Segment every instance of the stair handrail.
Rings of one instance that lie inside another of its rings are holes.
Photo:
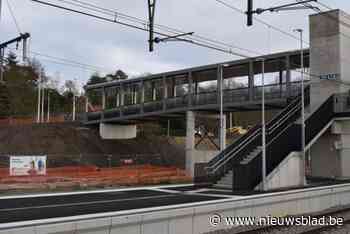
[[[217,161],[223,159],[221,158],[232,151],[232,149],[233,149],[237,147],[242,143],[252,134],[259,128],[259,125],[255,125],[254,127],[248,130],[248,132],[239,138],[230,145],[227,147],[214,158],[207,164],[209,165],[208,167],[212,166],[212,165],[217,163]]]
[[[299,104],[297,105],[296,105],[291,109],[284,115],[275,123],[271,126],[268,127],[268,134],[270,134],[274,132],[276,128],[277,128],[284,124],[290,116],[301,109],[300,102],[295,104]]]
[[[273,132],[275,129],[282,125],[280,122],[284,121],[288,117],[291,112],[295,113],[295,109],[301,108],[302,107],[298,104],[301,104],[301,94],[299,94],[286,108],[275,117],[267,124],[269,133]],[[305,89],[308,93],[309,92],[310,86],[305,87]],[[283,113],[286,111],[288,111],[287,113]],[[291,107],[293,109],[288,109]],[[281,119],[280,116],[283,116]]]
[[[251,142],[256,139],[257,136],[260,135],[261,129],[261,125],[257,125],[252,129],[258,128],[251,133],[248,132],[245,136],[247,137],[241,142],[235,146],[229,147],[220,153],[217,160],[213,159],[214,160],[213,165],[208,165],[206,168],[209,172],[213,174],[240,152],[241,148],[242,149]],[[301,94],[299,94],[288,106],[275,117],[270,121],[268,122],[267,127],[267,134],[270,134],[275,131],[275,129],[287,122],[290,116],[299,110],[300,108],[299,104],[301,100]],[[309,86],[305,88],[306,90]],[[232,154],[233,150],[235,152]]]
[[[214,165],[210,166],[207,167],[208,170],[213,174],[230,160],[236,155],[240,152],[241,148],[242,149],[251,142],[256,139],[256,137],[260,135],[261,129],[261,125],[259,128],[255,130],[252,134],[249,134],[249,137],[248,137],[242,142],[233,149],[228,153],[224,155],[224,157],[219,159]],[[233,150],[235,152],[232,154]]]

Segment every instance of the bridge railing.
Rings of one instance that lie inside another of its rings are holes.
[[[183,96],[173,97],[132,105],[126,105],[87,113],[87,121],[99,121],[100,119],[117,118],[123,116],[127,116],[136,115],[144,113],[158,112],[164,110],[168,110],[192,107],[196,107],[204,105],[214,105],[219,103],[218,92],[216,91],[212,91],[210,92],[203,92],[195,94],[187,94]],[[224,104],[237,104],[249,101],[261,101],[262,89],[261,85],[252,89],[246,88],[227,89],[223,90],[223,98]],[[265,86],[265,97],[267,100],[284,98],[295,97],[300,93],[300,89],[301,83],[299,81],[290,83],[290,92],[287,92],[287,84],[274,84]],[[250,93],[251,90],[254,93]]]

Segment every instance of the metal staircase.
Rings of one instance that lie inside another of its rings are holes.
[[[261,146],[262,130],[261,125],[257,125],[245,135],[240,138],[220,153],[212,160],[208,164],[207,171],[210,179],[215,187],[238,190],[252,190],[261,182],[261,161],[262,153]],[[269,173],[282,162],[285,157],[291,152],[300,150],[300,142],[294,139],[300,139],[301,131],[300,125],[295,123],[301,114],[301,97],[297,96],[290,102],[288,106],[284,109],[266,125],[267,159],[267,173]],[[305,88],[306,97],[304,105],[310,104],[309,87]],[[307,140],[312,136],[307,134],[306,135]],[[313,115],[305,122],[308,123],[309,119],[316,115]]]

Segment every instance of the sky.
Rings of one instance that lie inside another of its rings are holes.
[[[100,74],[106,74],[120,69],[132,76],[136,76],[146,73],[158,73],[231,60],[239,59],[240,57],[200,47],[183,42],[172,42],[156,44],[154,53],[148,52],[148,34],[134,29],[49,7],[27,0],[3,0],[3,6],[0,24],[0,40],[5,41],[19,35],[8,7],[9,2],[17,21],[21,32],[29,32],[32,36],[30,46],[31,51],[91,65],[97,66]],[[291,38],[257,22],[251,27],[246,27],[246,17],[220,4],[214,0],[157,0],[155,19],[156,23],[224,42],[238,47],[245,48],[264,54],[288,50],[298,49],[300,46],[298,40]],[[308,15],[315,13],[310,10],[301,10],[276,13],[267,12],[257,17],[280,29],[293,34],[293,29],[300,28],[305,29],[305,40],[308,41]],[[29,54],[40,61],[45,67],[47,73],[62,84],[67,80],[76,80],[79,86],[85,83],[94,71],[90,68],[77,68],[54,63],[49,59],[33,54]],[[83,0],[93,4],[146,20],[148,16],[147,0]],[[255,8],[267,8],[272,6],[294,2],[293,0],[254,0]],[[320,1],[335,9],[339,8],[350,13],[350,2],[342,0],[322,0]],[[246,9],[246,0],[222,0],[229,4],[244,10]],[[252,56],[259,55],[238,50],[234,50],[245,55]],[[43,0],[49,2],[62,4],[61,0]]]

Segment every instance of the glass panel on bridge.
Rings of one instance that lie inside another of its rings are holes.
[[[287,75],[286,56],[281,58],[266,60],[265,63],[264,83],[265,87],[265,94],[267,98],[282,98],[286,93],[286,79]],[[261,99],[262,93],[262,61],[258,61],[254,63],[254,99]]]
[[[144,102],[149,102],[158,101],[162,99],[163,99],[164,94],[163,89],[163,83],[162,78],[157,78],[155,79],[149,80],[145,80],[144,83]]]
[[[87,92],[87,96],[89,101],[88,106],[88,112],[98,112],[103,110],[103,90],[101,87],[100,89],[96,89],[88,90]]]
[[[109,87],[107,88],[106,89],[106,109],[114,109],[119,107],[120,105],[120,87]]]
[[[200,71],[196,72],[193,72],[192,76],[193,78],[193,104],[195,105],[216,104],[217,102],[217,93],[216,95],[217,87],[217,73],[218,75],[217,69],[212,69],[208,70]]]
[[[296,82],[301,81],[301,62],[300,55],[295,55],[290,57],[290,61],[291,67],[290,72],[291,70],[291,82]],[[309,71],[310,73],[309,64],[309,53],[306,53],[304,56],[304,80],[310,80]]]
[[[140,87],[141,83],[133,83],[126,85],[124,88],[124,104],[125,106],[129,105],[133,105],[140,104],[141,102],[141,91],[140,93],[141,88]]]
[[[241,64],[239,65],[235,65],[227,67],[224,67],[223,71],[224,85],[224,89],[228,89],[247,88],[249,85],[249,64]]]

